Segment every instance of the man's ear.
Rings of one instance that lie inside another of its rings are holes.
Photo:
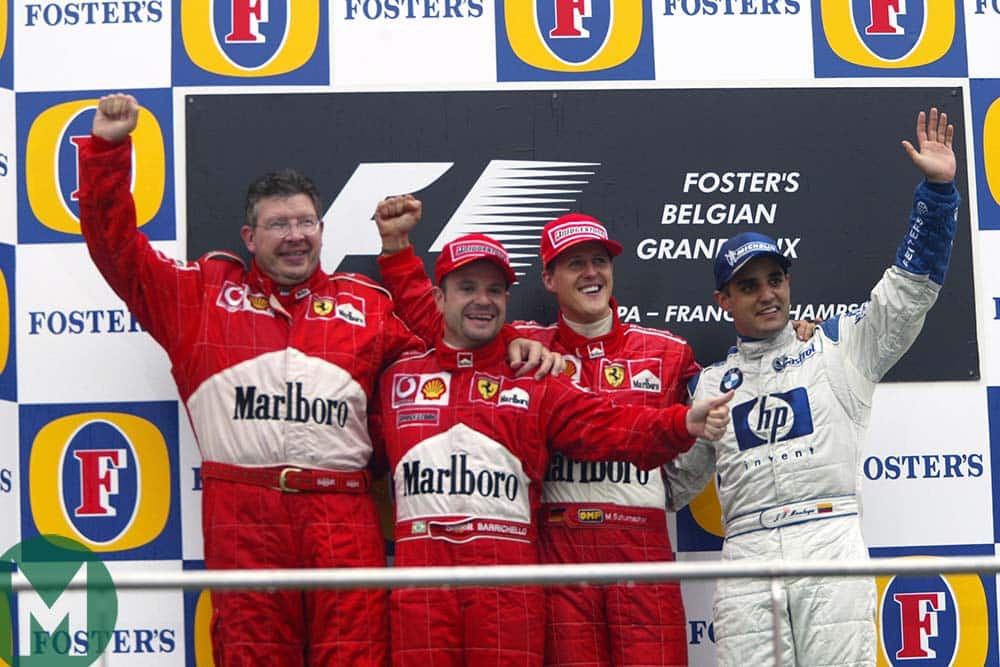
[[[544,288],[549,292],[555,294],[556,291],[554,283],[554,277],[551,272],[546,269],[543,269],[541,276]]]
[[[248,251],[252,254],[254,254],[255,248],[255,238],[254,229],[248,225],[244,225],[241,227],[240,234],[242,239]]]
[[[719,305],[726,313],[730,313],[729,302],[728,286],[724,286],[722,290],[718,290],[713,293],[713,297],[717,305]]]
[[[444,310],[445,292],[439,287],[435,285],[432,289],[432,294],[437,308],[440,314],[444,314]]]

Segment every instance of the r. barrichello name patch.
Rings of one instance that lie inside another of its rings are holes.
[[[403,409],[397,411],[397,427],[402,428],[412,426],[439,426],[439,409],[433,408],[419,410],[415,409]]]

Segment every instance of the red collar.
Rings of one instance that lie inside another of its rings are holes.
[[[592,338],[585,337],[576,332],[566,323],[563,313],[560,310],[558,324],[558,339],[566,348],[582,359],[591,359],[603,357],[613,353],[619,348],[624,335],[625,328],[621,323],[618,316],[618,303],[613,297],[610,301],[610,307],[612,311],[612,326],[610,331],[606,334]]]
[[[262,272],[256,262],[252,260],[249,280],[251,285],[269,296],[274,295],[283,306],[289,307],[306,298],[315,291],[324,283],[329,280],[329,276],[320,268],[316,269],[308,279],[302,283],[290,287],[277,284],[274,280]]]
[[[478,369],[494,366],[504,361],[506,356],[506,348],[499,335],[484,346],[475,349],[465,350],[457,350],[447,346],[439,335],[435,347],[435,355],[444,370],[453,371],[460,371]]]

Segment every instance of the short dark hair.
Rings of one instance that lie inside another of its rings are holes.
[[[318,217],[322,215],[322,208],[318,189],[311,179],[294,169],[288,168],[279,171],[266,173],[255,180],[248,187],[245,212],[247,224],[253,227],[256,223],[257,205],[260,200],[271,197],[280,197],[285,198],[300,194],[305,194],[311,199]]]

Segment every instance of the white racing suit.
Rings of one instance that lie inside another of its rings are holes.
[[[860,526],[860,481],[861,443],[868,424],[875,385],[910,347],[937,297],[949,261],[959,197],[953,186],[921,184],[917,189],[909,228],[892,265],[873,289],[869,301],[858,310],[824,322],[809,342],[798,341],[790,325],[770,339],[739,342],[722,362],[705,369],[691,384],[694,400],[737,391],[730,403],[732,423],[719,443],[699,441],[692,450],[668,464],[668,508],[675,510],[686,504],[716,475],[726,533],[722,559],[787,560],[860,560],[868,557]],[[871,577],[835,578],[800,577],[783,579],[782,664],[807,667],[875,665],[875,583]],[[721,579],[716,587],[714,619],[719,666],[775,665],[769,580]]]

